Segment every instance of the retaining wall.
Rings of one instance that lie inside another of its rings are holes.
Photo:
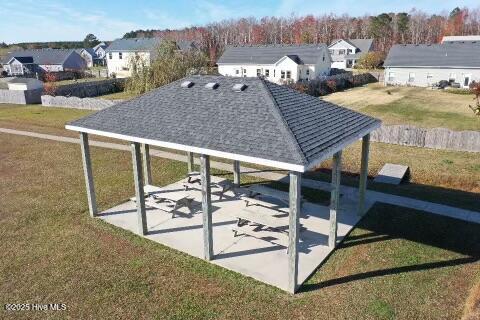
[[[480,152],[480,131],[454,131],[444,128],[419,128],[414,126],[404,125],[392,125],[388,126],[382,126],[371,134],[372,141],[411,146],[460,151],[476,152]]]
[[[26,91],[20,90],[6,90],[2,89],[0,92],[0,103],[17,104],[36,104],[41,103],[41,94],[44,89],[24,90]]]
[[[42,95],[41,98],[42,105],[46,107],[57,107],[78,109],[91,110],[101,110],[123,101],[124,100],[111,100],[92,98],[84,98],[72,97],[58,96]]]
[[[56,88],[54,94],[57,96],[72,96],[82,98],[90,97],[94,97],[111,93],[122,91],[124,87],[126,79],[107,79],[105,80],[101,80],[89,82],[82,82],[69,84],[60,86]]]

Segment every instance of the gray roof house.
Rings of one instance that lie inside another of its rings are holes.
[[[353,68],[358,60],[367,53],[373,50],[373,39],[339,39],[332,42],[329,46],[329,51],[331,55],[332,61],[332,68],[341,69],[346,69]]]
[[[157,48],[163,40],[162,38],[129,38],[127,39],[115,39],[106,49],[106,54],[108,73],[110,74],[114,73],[118,77],[126,77],[130,76],[130,72],[132,61],[132,57],[138,58],[139,56],[148,66],[154,58]],[[197,48],[192,41],[175,41],[176,44],[179,50],[184,51]]]
[[[385,83],[391,85],[430,86],[442,80],[457,83],[463,87],[468,87],[472,81],[480,81],[480,43],[470,42],[454,42],[449,43],[426,45],[394,45],[390,50],[384,63],[385,71]]]
[[[330,70],[330,58],[327,48],[325,44],[314,44],[310,45],[257,45],[231,46],[227,47],[222,55],[217,62],[219,73],[226,76],[243,77],[251,77],[260,76],[270,81],[278,83],[314,79],[320,76],[329,74]]]
[[[86,63],[80,55],[72,49],[37,49],[33,50],[26,50],[10,52],[2,61],[3,68],[10,75],[22,75],[30,73],[56,72],[73,70],[78,71],[84,70],[86,67]]]
[[[203,246],[205,259],[215,261],[213,246],[209,156],[234,160],[234,173],[239,177],[239,161],[243,161],[290,171],[290,211],[288,255],[285,273],[289,283],[282,288],[294,293],[308,274],[302,273],[302,279],[299,284],[298,234],[300,199],[300,180],[303,172],[313,169],[325,160],[334,157],[334,177],[332,181],[332,213],[338,209],[341,152],[345,147],[363,138],[361,179],[358,211],[363,213],[368,157],[369,133],[379,127],[381,122],[376,119],[299,92],[256,77],[239,78],[218,76],[191,76],[153,90],[139,97],[121,103],[69,123],[66,128],[80,133],[89,207],[92,216],[102,215],[96,211],[95,195],[88,142],[88,133],[131,142],[137,199],[136,203],[139,234],[149,235],[143,188],[144,182],[151,174],[144,171],[150,168],[148,151],[150,146],[169,148],[190,153],[200,154],[201,162],[200,174],[202,181]],[[332,250],[336,245],[337,229],[336,214],[331,214],[330,221],[329,246]],[[142,145],[144,159],[142,163],[140,151]]]

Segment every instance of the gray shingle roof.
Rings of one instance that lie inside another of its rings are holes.
[[[314,45],[274,45],[242,46],[228,46],[225,51],[218,61],[217,64],[228,63],[255,64],[272,64],[276,62],[284,56],[297,56],[299,60],[305,64],[314,64],[321,58],[320,54],[323,49],[327,49],[326,44],[318,44]]]
[[[233,78],[218,76],[191,76],[156,89],[142,96],[116,105],[70,123],[78,130],[97,130],[142,139],[148,139],[240,155],[307,167],[323,156],[329,155],[347,140],[351,142],[380,125],[380,121],[373,118],[276,84],[257,78]],[[248,88],[238,93],[231,88],[240,82],[246,84]],[[220,85],[215,89],[205,88],[206,83],[215,82]],[[188,80],[195,84],[190,87],[181,87],[181,83]]]
[[[395,45],[391,48],[385,61],[383,66],[396,67],[455,67],[480,68],[480,43],[443,43],[445,44],[422,45]]]
[[[106,50],[107,52],[112,51],[151,51],[158,47],[163,39],[161,38],[130,38],[126,39],[116,39],[108,46]],[[180,50],[185,50],[190,49],[195,47],[192,41],[180,40],[175,42]]]
[[[32,57],[35,64],[44,65],[60,65],[75,51],[72,49],[36,49],[32,50],[28,50],[14,51],[9,53],[2,61],[2,63],[6,63],[13,57]]]

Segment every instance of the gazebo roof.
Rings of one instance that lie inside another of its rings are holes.
[[[379,120],[279,85],[257,78],[232,78],[220,76],[190,76],[156,89],[139,97],[118,104],[70,123],[65,128],[72,130],[153,145],[260,164],[294,171],[303,172],[313,167],[343,148],[380,126]],[[244,84],[243,88],[235,90],[235,84]],[[207,83],[217,83],[208,89]]]

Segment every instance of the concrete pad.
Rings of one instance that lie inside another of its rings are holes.
[[[399,185],[407,174],[408,174],[409,168],[408,166],[386,163],[380,171],[377,176],[374,180],[374,182],[381,183],[385,183],[390,184]]]
[[[220,201],[218,195],[212,194],[212,202],[213,244],[214,258],[211,262],[215,264],[285,290],[288,290],[288,257],[285,247],[264,240],[249,236],[241,235],[234,237],[231,227],[236,224],[235,213],[245,207],[245,202],[236,197],[232,192],[227,192],[224,199]],[[147,217],[148,233],[145,237],[149,239],[199,258],[203,258],[203,236],[201,206],[201,190],[189,190],[189,195],[194,198],[194,212],[191,216],[187,208],[181,208],[175,218],[171,218],[171,214],[161,210],[147,207]],[[303,283],[329,255],[332,250],[328,247],[329,217],[329,208],[315,204],[305,202],[300,220],[301,225],[299,253],[299,283]],[[100,213],[99,218],[116,226],[137,233],[136,205],[132,200]],[[356,203],[346,197],[342,197],[339,216],[338,236],[339,242],[347,235],[359,220],[356,214]],[[167,191],[177,192],[183,187],[181,181],[162,188]],[[219,182],[224,179],[212,176],[212,182]]]

